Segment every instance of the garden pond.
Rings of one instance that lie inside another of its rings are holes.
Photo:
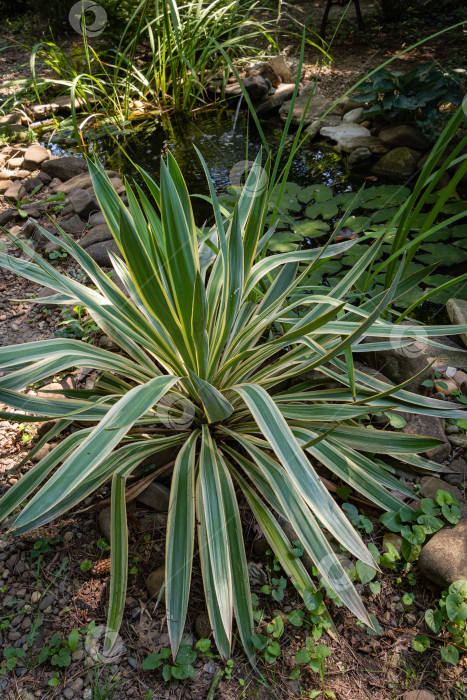
[[[339,234],[340,238],[360,236],[361,242],[338,260],[328,260],[308,278],[307,287],[309,291],[328,291],[371,243],[386,231],[389,222],[410,193],[409,186],[381,182],[363,172],[355,173],[349,171],[339,153],[328,145],[311,140],[305,142],[294,157],[279,209],[277,229],[270,241],[269,250],[273,253],[293,250],[300,246],[322,245],[350,206],[351,212]],[[247,111],[215,108],[192,114],[191,118],[170,117],[163,128],[158,122],[126,129],[117,137],[108,135],[100,129],[88,141],[88,148],[109,167],[144,184],[134,164],[143,168],[157,179],[159,175],[160,159],[169,151],[173,154],[181,168],[191,193],[206,196],[209,192],[203,169],[194,147],[199,149],[207,163],[215,186],[226,209],[233,206],[245,161],[254,159],[261,147],[261,139]],[[410,265],[410,273],[439,262],[438,268],[420,285],[399,298],[395,304],[401,309],[407,308],[432,288],[438,287],[466,271],[467,251],[467,224],[458,222],[440,229],[421,243]],[[415,310],[416,317],[425,322],[448,322],[444,305],[450,297],[467,298],[467,282],[461,281],[437,293]],[[262,123],[263,129],[273,154],[278,147],[283,133],[283,123],[273,120]],[[466,201],[451,199],[442,208],[438,222],[467,209]],[[49,142],[42,140],[58,156],[77,150],[65,138]],[[375,277],[370,288],[364,288],[367,279],[360,280],[360,291],[373,294],[382,290],[383,273]],[[199,197],[195,208],[201,225],[210,207]],[[292,145],[293,134],[288,137],[284,153],[284,165]],[[422,212],[413,226],[413,236],[423,223],[425,216]],[[383,256],[391,250],[388,242],[381,247]]]

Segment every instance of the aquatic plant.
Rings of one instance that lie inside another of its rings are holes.
[[[223,657],[229,657],[234,617],[249,660],[254,660],[253,618],[238,498],[246,500],[282,566],[302,596],[307,597],[315,587],[279,523],[279,516],[289,520],[327,585],[362,620],[372,625],[362,602],[325,535],[326,529],[353,555],[369,566],[377,566],[356,530],[327,490],[322,474],[325,469],[385,510],[398,510],[402,504],[395,492],[414,495],[375,454],[390,457],[428,471],[444,469],[418,454],[440,443],[434,439],[367,427],[370,416],[396,408],[405,412],[456,418],[465,414],[445,402],[409,393],[404,386],[389,385],[354,367],[353,352],[367,335],[376,339],[367,349],[403,346],[418,336],[420,326],[397,326],[381,318],[390,302],[423,279],[423,270],[401,281],[402,261],[389,288],[357,306],[349,301],[351,290],[378,253],[379,241],[363,253],[335,288],[325,294],[293,294],[319,262],[357,248],[357,241],[329,242],[322,247],[267,256],[265,248],[276,226],[267,224],[273,189],[269,182],[270,160],[262,168],[259,154],[231,214],[220,206],[206,164],[214,224],[201,229],[195,225],[190,197],[178,166],[171,155],[161,166],[160,188],[146,172],[141,172],[153,202],[138,185],[127,187],[128,207],[119,199],[101,165],[88,161],[96,197],[122,256],[109,254],[125,295],[81,247],[56,224],[65,251],[75,259],[94,286],[89,287],[58,271],[23,241],[8,234],[29,259],[0,253],[0,266],[57,292],[40,303],[84,305],[97,325],[120,347],[121,352],[110,352],[70,338],[53,339],[0,349],[0,362],[5,374],[0,379],[0,401],[20,412],[1,412],[0,417],[20,422],[60,420],[54,430],[67,430],[75,419],[90,426],[69,433],[13,486],[0,501],[0,518],[10,517],[9,529],[19,535],[49,522],[71,509],[111,479],[111,568],[107,647],[112,647],[123,617],[128,564],[125,488],[127,478],[146,460],[171,447],[175,450],[167,531],[165,592],[170,640],[175,659],[186,619],[196,532],[208,610],[217,645]],[[93,366],[101,373],[93,389],[65,391],[62,399],[23,390],[53,374],[81,366]],[[467,326],[423,327],[424,338],[467,331]],[[58,243],[58,237],[38,226],[47,239]]]

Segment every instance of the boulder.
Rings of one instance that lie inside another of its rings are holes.
[[[91,212],[99,210],[99,206],[95,197],[91,194],[89,190],[79,189],[74,189],[69,196],[69,201],[72,206],[74,211],[83,219],[87,218]]]
[[[111,264],[108,252],[110,250],[121,258],[121,254],[114,239],[96,243],[87,247],[87,252],[99,266],[110,267]]]
[[[74,215],[69,218],[58,222],[62,229],[67,233],[73,235],[81,235],[85,227],[85,224],[81,218],[77,215]]]
[[[28,179],[23,183],[27,193],[30,193],[37,188],[42,188],[43,186],[43,182],[37,177],[32,177]]]
[[[439,490],[443,490],[449,493],[460,502],[462,498],[462,495],[459,489],[455,486],[448,483],[444,480],[433,476],[423,476],[420,481],[420,492],[423,497],[436,500],[437,494]]]
[[[422,549],[417,563],[420,570],[428,579],[445,588],[458,579],[467,579],[467,519],[462,517],[458,524],[451,528],[444,528],[436,533]]]
[[[22,114],[18,112],[19,113],[14,113],[5,115],[0,117],[0,127],[15,125],[21,124]]]
[[[450,454],[451,448],[444,431],[444,421],[440,418],[424,415],[419,415],[415,414],[403,429],[402,432],[406,433],[434,438],[442,441],[444,443],[429,450],[424,453],[426,457],[438,463],[442,463]]]
[[[342,119],[340,116],[329,114],[314,121],[308,126],[306,127],[305,131],[313,138],[318,135],[321,128],[327,126],[336,126],[342,123]]]
[[[5,191],[9,189],[9,188],[13,183],[13,181],[9,179],[5,180],[0,180],[0,194],[2,194],[3,195]]]
[[[337,142],[337,146],[342,150],[347,151],[349,150],[349,139],[353,139],[367,137],[371,136],[370,131],[365,127],[352,123],[348,124],[342,123],[343,124],[333,127],[324,127],[320,129],[320,135],[330,138],[332,140]]]
[[[295,83],[298,75],[299,63],[298,58],[291,56],[286,56],[282,54],[272,57],[268,62],[268,64],[277,75],[286,83]]]
[[[92,228],[91,230],[87,231],[84,235],[80,240],[81,247],[86,248],[94,244],[99,243],[106,241],[112,240],[112,235],[109,228],[106,224],[102,224]]]
[[[281,75],[277,74],[270,62],[266,63],[260,68],[259,73],[262,77],[269,80],[273,88],[278,88],[283,81]]]
[[[437,337],[432,339],[445,347],[436,347],[428,344],[423,337],[423,327],[421,326],[414,342],[403,347],[395,347],[375,353],[368,353],[366,360],[379,370],[383,372],[386,376],[397,384],[401,383],[409,379],[433,362],[433,369],[443,372],[449,367],[467,366],[467,355],[464,349],[460,347],[447,337]],[[412,391],[420,390],[422,382],[430,376],[430,371],[428,368],[426,372],[416,379],[405,388]],[[375,338],[368,337],[364,342],[375,342]]]
[[[19,180],[17,180],[12,183],[4,193],[4,197],[14,202],[18,202],[19,199],[24,197],[27,193],[23,183]]]
[[[273,94],[269,95],[267,100],[258,105],[255,109],[257,114],[261,115],[279,107],[286,101],[291,99],[295,87],[294,84],[281,83]]]
[[[430,144],[420,131],[410,125],[402,124],[386,128],[379,132],[379,137],[384,144],[393,147],[407,147],[419,151],[423,151],[429,148]]]
[[[72,190],[77,188],[82,189],[88,189],[92,187],[92,182],[91,177],[87,171],[81,172],[74,176],[64,182],[60,181],[54,186],[50,185],[53,192],[64,192],[67,194],[71,192]]]
[[[151,482],[146,489],[137,496],[137,501],[147,506],[157,512],[164,512],[168,511],[170,491],[166,486],[157,482]]]
[[[299,95],[293,108],[291,123],[294,125],[299,125],[304,115],[304,125],[307,125],[317,120],[332,106],[332,102],[327,98],[316,93],[316,90],[311,98],[306,94]],[[282,106],[279,111],[280,116],[283,121],[287,120],[292,105],[292,101],[286,101]],[[310,101],[307,109],[307,103],[310,98]]]
[[[66,181],[79,174],[87,171],[87,166],[85,161],[81,158],[73,156],[66,156],[47,160],[42,164],[42,171],[54,178],[58,178],[63,181]]]
[[[22,167],[23,165],[24,160],[23,156],[15,156],[8,161],[7,166],[10,169],[17,169]]]
[[[370,161],[372,157],[372,153],[368,147],[360,147],[350,152],[348,159],[349,168],[351,169],[358,168],[366,164]]]
[[[383,156],[372,168],[372,173],[390,178],[403,179],[407,178],[416,171],[420,153],[413,149],[406,147],[398,147],[391,150]]]
[[[363,112],[363,107],[358,107],[353,109],[352,109],[347,112],[343,115],[343,122],[346,123],[358,123]]]
[[[245,88],[253,104],[259,104],[267,100],[269,93],[270,85],[263,76],[259,75],[244,78],[242,81]]]
[[[24,155],[23,167],[28,170],[35,170],[39,168],[42,164],[42,163],[50,158],[50,154],[45,147],[39,144],[33,144],[28,147]]]
[[[467,325],[467,301],[460,299],[452,298],[447,301],[446,307],[449,317],[452,323],[458,325]],[[467,333],[460,334],[460,336],[465,346],[467,346]]]
[[[354,109],[361,108],[361,103],[353,101],[349,96],[342,98],[334,108],[332,114],[343,116]]]

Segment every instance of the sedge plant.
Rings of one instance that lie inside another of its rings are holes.
[[[293,295],[314,266],[359,244],[354,240],[286,253],[266,256],[267,243],[275,228],[267,225],[271,195],[270,164],[257,157],[231,215],[221,208],[206,166],[214,224],[203,228],[196,226],[189,192],[173,156],[161,164],[160,186],[142,170],[147,189],[127,184],[128,207],[119,198],[100,164],[87,159],[95,193],[121,255],[110,254],[118,287],[80,246],[56,224],[60,238],[39,226],[50,241],[58,241],[93,283],[88,287],[54,268],[23,241],[8,234],[28,258],[0,253],[0,265],[10,271],[56,291],[40,303],[84,305],[97,325],[120,347],[114,353],[71,338],[44,340],[0,349],[0,400],[15,412],[2,411],[1,418],[29,422],[59,419],[54,431],[80,423],[12,487],[0,502],[0,516],[18,536],[62,516],[106,482],[111,481],[111,568],[107,647],[112,647],[122,620],[127,580],[128,555],[125,483],[146,459],[170,448],[175,451],[166,539],[165,588],[168,628],[175,659],[186,620],[193,559],[197,540],[209,615],[217,646],[224,659],[229,657],[235,619],[243,646],[252,663],[256,652],[251,637],[254,625],[238,498],[247,502],[282,566],[301,595],[315,587],[281,526],[282,518],[290,523],[324,580],[352,612],[367,624],[371,623],[360,598],[324,533],[331,533],[353,556],[373,567],[377,566],[358,533],[329,493],[318,472],[324,468],[384,510],[398,510],[402,504],[395,492],[414,495],[380,459],[385,455],[427,471],[444,469],[419,455],[440,443],[436,439],[373,429],[366,424],[369,416],[396,408],[404,412],[458,419],[465,414],[447,402],[409,393],[404,383],[394,387],[354,367],[352,353],[368,334],[373,340],[368,349],[381,349],[416,339],[420,326],[398,326],[381,317],[392,300],[419,282],[423,270],[401,281],[402,261],[389,288],[356,307],[347,300],[353,286],[379,251],[377,241],[329,294]],[[66,391],[61,399],[44,392],[25,393],[28,387],[55,373],[90,365],[101,373],[93,389]],[[425,338],[467,332],[467,326],[424,327]]]

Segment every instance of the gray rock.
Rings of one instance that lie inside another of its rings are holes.
[[[23,167],[28,170],[35,170],[39,168],[41,164],[50,158],[50,155],[45,147],[39,144],[33,144],[28,147],[24,155]]]
[[[450,443],[456,447],[461,447],[459,448],[467,449],[467,434],[460,434],[458,435],[450,435],[448,439]]]
[[[324,127],[320,129],[320,135],[327,137],[336,142],[338,147],[342,150],[347,151],[349,150],[349,140],[352,140],[360,138],[367,138],[371,136],[370,131],[365,127],[353,123],[347,124],[343,123],[333,127]]]
[[[452,298],[447,301],[446,307],[449,317],[452,323],[458,325],[467,325],[467,301],[465,300],[454,298]],[[464,333],[459,336],[466,347],[467,345],[467,333]]]
[[[406,147],[398,147],[393,149],[381,157],[379,161],[372,167],[372,173],[390,178],[403,179],[407,178],[416,171],[420,153],[413,149]]]
[[[37,176],[45,185],[49,184],[52,180],[51,176],[46,173],[42,171],[40,171]]]
[[[319,119],[332,105],[332,101],[316,92],[311,98],[307,109],[307,104],[310,96],[306,94],[299,95],[293,108],[291,123],[294,125],[299,125],[304,115],[304,124],[305,126]],[[281,107],[279,111],[280,116],[283,121],[287,120],[292,105],[292,101],[286,101]]]
[[[422,549],[417,563],[420,570],[428,579],[441,586],[448,586],[455,581],[461,579],[467,579],[467,519],[463,518],[452,529],[445,528],[437,532]]]
[[[99,210],[99,206],[95,197],[91,194],[89,190],[81,189],[78,188],[71,191],[69,195],[69,201],[74,210],[81,218],[85,219],[93,212]]]
[[[423,415],[414,415],[412,418],[402,430],[403,433],[431,437],[443,441],[443,444],[429,450],[424,453],[427,458],[439,463],[442,463],[449,456],[451,449],[450,445],[445,435],[444,428],[444,421],[438,417]]]
[[[90,215],[89,219],[89,223],[90,225],[95,226],[106,223],[106,221],[103,213],[100,211]]]
[[[10,179],[6,179],[8,180],[0,180],[0,195],[3,195],[5,191],[9,189],[9,188],[13,183],[14,182]]]
[[[16,212],[16,210],[14,209],[6,209],[2,211],[0,211],[0,226],[6,226],[9,222]]]
[[[267,100],[269,94],[270,86],[261,75],[257,75],[245,78],[242,81],[245,88],[253,104],[260,104]]]
[[[165,580],[165,565],[162,565],[155,570],[150,573],[146,580],[146,587],[151,597],[153,597],[157,600],[158,597],[163,584]],[[165,588],[164,592],[161,597],[161,602],[165,602]]]
[[[164,512],[168,511],[170,491],[166,486],[157,482],[151,482],[145,490],[137,497],[137,501],[146,505],[157,512]]]
[[[49,454],[49,452],[57,445],[50,443],[46,443],[32,456],[31,460],[33,463],[37,463],[40,461]],[[62,397],[61,395],[60,398]]]
[[[347,112],[343,115],[343,123],[358,123],[363,112],[363,107],[358,107],[353,109],[352,109]]]
[[[80,235],[84,231],[85,225],[82,219],[78,215],[74,215],[69,218],[58,222],[62,229],[67,233],[73,235]]]
[[[342,123],[342,118],[339,116],[331,114],[328,114],[311,123],[310,125],[306,127],[305,131],[313,138],[318,135],[321,128],[327,126],[336,126]]]
[[[366,360],[397,384],[401,383],[409,379],[433,362],[433,370],[444,371],[449,367],[467,366],[467,355],[465,350],[446,337],[437,337],[432,339],[444,346],[440,348],[428,344],[423,338],[423,327],[420,327],[420,331],[416,333],[416,339],[413,343],[400,347],[396,347],[376,353],[368,353]],[[420,390],[422,382],[430,376],[430,370],[429,370],[407,386],[408,390],[415,391]],[[368,337],[365,342],[374,342],[375,338]]]
[[[430,145],[428,141],[419,130],[410,125],[405,125],[401,124],[387,128],[379,132],[379,137],[384,144],[394,147],[407,147],[419,151],[423,151],[429,148]]]
[[[109,507],[103,510],[99,513],[98,520],[101,531],[108,543],[110,544],[111,538],[111,508]]]
[[[66,194],[70,193],[74,189],[88,189],[92,188],[92,182],[90,174],[86,170],[85,172],[81,172],[64,182],[61,181],[51,188],[54,193],[59,191],[67,193]]]
[[[88,246],[86,250],[87,252],[94,260],[98,265],[110,268],[111,264],[108,252],[110,250],[121,258],[121,254],[115,241],[113,240],[108,240]]]
[[[462,458],[457,458],[452,461],[448,466],[454,471],[449,474],[444,474],[443,479],[452,485],[457,486],[462,483],[467,483],[467,462]]]
[[[68,687],[66,687],[63,691],[63,695],[67,700],[71,700],[74,696],[75,694],[72,688]]]
[[[19,199],[25,197],[27,193],[23,183],[19,180],[14,181],[4,193],[4,197],[14,202],[18,202]]]
[[[60,158],[52,159],[45,161],[42,165],[42,171],[44,172],[53,178],[58,178],[63,181],[66,181],[79,174],[87,171],[87,166],[85,161],[81,158],[70,156],[65,156]]]
[[[43,598],[39,604],[39,610],[43,611],[53,604],[55,600],[55,596],[51,594],[49,594]]]
[[[80,240],[80,244],[84,249],[94,244],[110,240],[112,240],[112,235],[110,230],[106,223],[95,226],[84,234],[84,235]]]
[[[359,147],[351,152],[348,158],[348,162],[350,169],[358,168],[366,164],[370,161],[372,157],[372,153],[368,147]]]
[[[347,96],[340,100],[338,104],[333,109],[332,113],[343,117],[347,113],[362,106],[361,103],[353,101],[350,97]]]
[[[194,625],[194,629],[195,633],[199,639],[207,639],[211,635],[212,629],[208,613],[205,611],[199,613],[195,619]]]
[[[0,126],[12,125],[16,125],[21,124],[22,116],[19,112],[17,113],[13,113],[5,115],[0,117]]]
[[[420,485],[420,492],[423,497],[436,500],[438,490],[443,490],[449,493],[458,500],[461,501],[462,497],[462,494],[458,488],[437,477],[431,476],[425,476],[421,478]]]
[[[277,75],[281,78],[284,83],[295,83],[298,75],[299,62],[297,58],[292,56],[286,56],[282,54],[277,56],[272,57],[268,62],[269,65]]]
[[[294,84],[285,83],[281,83],[277,88],[275,92],[267,97],[267,100],[257,105],[255,109],[257,114],[261,115],[279,107],[286,101],[291,99],[295,86]]]
[[[42,188],[44,184],[38,177],[32,177],[28,179],[23,183],[27,193],[30,193],[37,188]]]

